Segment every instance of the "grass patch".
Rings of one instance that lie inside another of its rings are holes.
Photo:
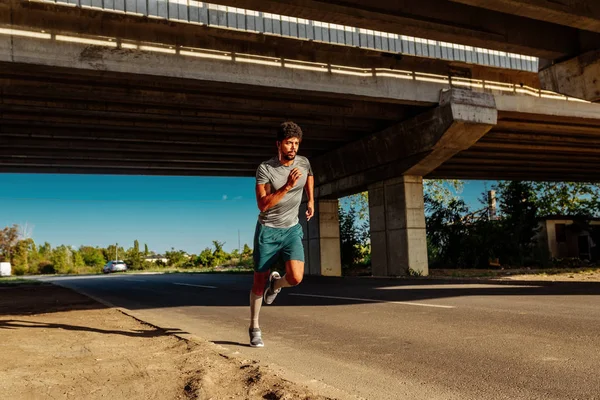
[[[209,268],[205,267],[191,268],[165,267],[157,267],[155,268],[149,268],[141,270],[128,270],[125,274],[150,273],[162,273],[166,274],[189,273],[218,274],[224,273],[227,274],[245,274],[253,272],[253,268],[243,267],[223,267]]]
[[[137,270],[130,269],[125,272],[110,273],[119,275],[122,274],[132,275],[136,274],[151,273],[176,274],[181,273],[220,274],[245,274],[252,273],[254,270],[250,267],[223,267],[209,268],[203,267],[193,268],[171,267],[156,267],[152,268],[149,268]],[[12,276],[10,277],[0,277],[0,285],[34,284],[42,284],[42,282],[35,280],[29,280]],[[68,273],[47,274],[44,276],[66,276],[89,275],[102,275],[104,274],[96,269],[81,269]]]
[[[43,285],[47,283],[45,283],[40,281],[21,278],[19,277],[14,277],[10,276],[12,277],[0,277],[0,287],[12,286],[31,285]]]

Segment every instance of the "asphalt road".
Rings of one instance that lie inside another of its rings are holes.
[[[259,361],[288,377],[311,385],[339,398],[396,399],[600,399],[600,283],[497,284],[457,283],[450,281],[399,280],[367,278],[308,278],[298,287],[282,291],[272,306],[263,306],[260,321],[266,348],[254,349],[247,346],[249,314],[248,295],[252,277],[248,275],[202,274],[169,274],[165,275],[119,275],[65,278],[52,278],[55,283],[75,289],[134,312],[136,316],[160,326],[183,331],[213,342],[225,353]]]

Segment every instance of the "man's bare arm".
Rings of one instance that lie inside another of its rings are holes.
[[[310,220],[314,215],[314,176],[309,176],[308,175],[306,184],[304,188],[307,195],[307,201],[308,199],[306,215],[307,216],[307,220]]]
[[[307,198],[308,202],[314,202],[314,176],[307,176],[307,181],[304,188],[307,195]]]
[[[257,184],[256,187],[257,204],[260,211],[264,212],[271,208],[280,202],[283,198],[287,192],[293,188],[288,185],[283,186],[278,190],[272,193],[272,188],[270,184]]]
[[[295,167],[290,173],[286,184],[277,191],[273,192],[270,184],[257,184],[256,187],[257,204],[260,211],[264,212],[276,205],[282,200],[286,193],[294,187],[302,175],[300,171]]]

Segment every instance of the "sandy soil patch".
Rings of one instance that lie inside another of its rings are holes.
[[[546,269],[532,269],[523,268],[519,269],[491,270],[467,269],[434,269],[430,270],[430,278],[481,278],[499,280],[524,281],[586,282],[600,282],[600,268]]]
[[[292,399],[325,400],[329,398],[312,393],[306,388],[283,379],[251,360],[234,359],[222,354],[211,343],[184,340],[175,336],[177,330],[167,330],[145,324],[114,309],[109,309],[86,297],[66,289],[50,285],[30,286],[0,287],[0,391],[2,398],[11,400],[50,399],[245,399],[287,400]]]

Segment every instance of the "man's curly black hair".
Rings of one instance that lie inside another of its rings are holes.
[[[300,127],[295,123],[291,121],[287,121],[282,123],[279,127],[277,131],[277,141],[280,142],[293,137],[297,138],[302,142],[303,133]]]

